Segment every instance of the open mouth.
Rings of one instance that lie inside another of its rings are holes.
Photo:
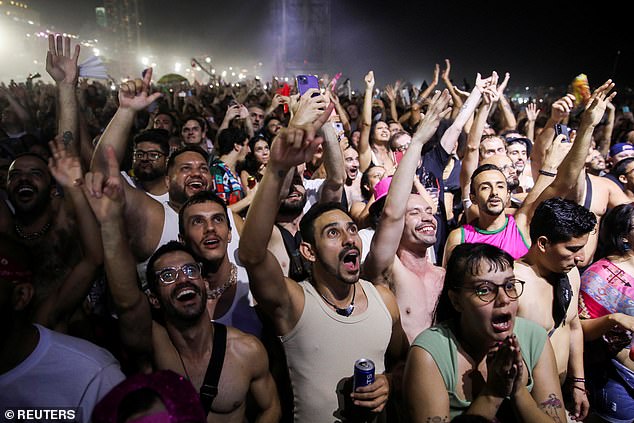
[[[206,239],[203,241],[203,245],[207,248],[215,248],[219,245],[220,241],[218,239],[214,238],[208,238],[210,239]]]
[[[419,225],[416,227],[416,231],[422,233],[426,235],[433,235],[436,233],[436,229],[434,225],[430,224],[421,224],[423,225]]]
[[[36,191],[34,187],[29,185],[24,185],[19,187],[16,191],[18,197],[23,200],[27,199],[35,195]]]
[[[301,193],[297,192],[292,192],[288,197],[287,195],[287,200],[301,200],[303,196],[302,195]]]
[[[503,313],[505,314],[500,314],[492,317],[491,324],[495,332],[506,332],[510,330],[512,325],[512,315],[509,313]]]
[[[200,191],[204,190],[206,186],[204,182],[200,180],[192,180],[187,183],[186,186],[192,190],[196,191]]]
[[[359,270],[360,266],[360,252],[355,248],[350,250],[349,250],[343,255],[342,259],[345,269],[351,272],[355,272]]]
[[[182,302],[186,302],[192,300],[199,294],[199,290],[198,290],[194,287],[190,286],[186,286],[179,290],[174,294],[174,297],[177,301]]]

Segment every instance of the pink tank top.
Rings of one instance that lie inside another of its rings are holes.
[[[510,254],[515,259],[522,257],[528,252],[529,246],[516,224],[512,215],[507,215],[505,225],[500,229],[493,231],[488,231],[477,228],[472,225],[467,224],[461,227],[462,243],[484,243],[498,247]]]

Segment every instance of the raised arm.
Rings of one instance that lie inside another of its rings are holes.
[[[504,79],[498,88],[499,99],[498,104],[504,120],[505,124],[504,129],[515,129],[517,125],[516,119],[509,102],[504,95],[504,91],[507,85],[510,78],[510,73],[507,72]]]
[[[435,133],[441,119],[445,118],[452,111],[448,106],[450,98],[449,92],[445,89],[442,93],[438,93],[433,97],[427,113],[419,125],[415,134],[392,179],[379,225],[373,238],[370,251],[364,263],[364,274],[369,280],[374,280],[391,266],[394,260],[402,234],[409,195],[410,195],[414,178],[423,147]]]
[[[607,121],[603,132],[602,137],[597,143],[597,149],[604,157],[608,156],[614,126],[615,118],[615,107],[612,103],[608,103],[607,108]]]
[[[538,116],[541,110],[537,109],[536,103],[531,103],[526,106],[526,116],[527,118],[525,132],[526,137],[533,141],[534,141],[535,127],[535,123]]]
[[[452,113],[453,117],[457,116],[463,104],[463,100],[458,91],[453,84],[450,78],[451,64],[450,59],[445,59],[445,69],[442,71],[441,78],[444,83],[449,91],[451,95],[453,102],[453,111]]]
[[[423,99],[425,99],[430,96],[432,92],[433,92],[439,81],[439,75],[440,71],[439,66],[438,64],[435,64],[434,70],[433,77],[431,82],[426,89],[419,94],[418,98]]]
[[[152,323],[148,300],[137,286],[136,262],[129,246],[123,214],[124,204],[123,186],[125,183],[121,177],[117,158],[113,147],[107,147],[106,151],[107,169],[106,175],[88,172],[85,176],[84,193],[101,227],[101,233],[105,262],[105,268],[110,291],[118,317],[119,326],[123,344],[138,354],[145,356],[150,356],[152,349],[151,327]]]
[[[138,112],[148,107],[151,103],[159,98],[163,94],[159,93],[149,94],[150,85],[152,76],[152,68],[149,68],[144,77],[143,80],[139,79],[131,80],[121,85],[119,92],[119,106],[113,118],[107,126],[96,147],[91,165],[91,171],[103,173],[107,170],[105,151],[109,145],[114,149],[118,163],[122,162],[126,151],[129,134],[134,122],[135,117]]]
[[[553,183],[544,190],[535,202],[531,203],[524,202],[522,206],[515,215],[516,222],[523,233],[528,233],[528,227],[536,206],[547,199],[559,196],[564,196],[571,191],[577,182],[578,177],[584,168],[587,155],[591,141],[592,132],[601,119],[609,102],[614,98],[617,92],[609,93],[615,85],[609,79],[594,92],[582,117],[575,141],[570,151],[559,167],[557,174]]]
[[[457,145],[458,139],[466,123],[471,117],[480,101],[482,94],[487,87],[491,85],[495,86],[497,82],[497,74],[493,72],[492,76],[483,80],[478,72],[476,79],[475,86],[466,101],[462,106],[459,113],[450,127],[446,130],[441,139],[440,143],[447,153],[451,154],[455,149]]]
[[[313,155],[319,143],[315,141],[315,130],[323,125],[332,109],[332,104],[322,114],[317,121],[308,123],[299,127],[294,125],[282,130],[273,142],[266,173],[260,183],[252,203],[249,209],[240,241],[239,254],[240,261],[246,266],[249,277],[251,290],[257,302],[272,319],[278,334],[283,335],[289,332],[295,325],[303,309],[303,291],[297,283],[284,277],[279,263],[273,254],[267,249],[280,202],[280,194],[285,177],[292,168],[309,160]],[[294,116],[298,119],[303,119],[300,112]]]
[[[365,172],[369,167],[372,160],[372,156],[369,142],[372,120],[371,112],[372,108],[372,100],[374,87],[375,83],[373,71],[369,71],[365,78],[365,86],[366,84],[362,113],[361,130],[359,144],[359,154],[360,172]]]
[[[56,140],[49,143],[52,155],[48,165],[51,173],[59,185],[63,188],[64,194],[68,199],[67,203],[72,209],[67,212],[74,216],[79,234],[79,240],[83,253],[80,261],[74,266],[62,285],[44,300],[44,304],[37,311],[36,321],[54,330],[58,324],[63,323],[79,308],[88,293],[97,274],[97,270],[103,263],[103,253],[98,224],[83,194],[81,186],[83,174],[79,158],[68,149],[62,141]]]
[[[56,36],[50,33],[48,37],[49,45],[49,50],[46,57],[46,69],[50,76],[55,80],[58,91],[58,103],[59,111],[58,134],[62,136],[66,145],[76,153],[80,153],[81,146],[78,142],[80,138],[78,132],[79,126],[78,103],[75,92],[78,80],[78,68],[77,63],[80,50],[79,44],[77,44],[71,53],[71,41],[69,37]]]
[[[385,93],[389,101],[390,118],[395,121],[398,121],[398,116],[396,104],[396,100],[397,98],[395,90],[393,86],[389,84],[385,86]]]
[[[319,201],[324,203],[329,202],[340,202],[342,198],[342,193],[345,180],[345,170],[343,156],[335,130],[331,123],[327,122],[322,128],[324,140],[323,146],[324,150],[324,165],[326,172],[326,178],[322,187]]]

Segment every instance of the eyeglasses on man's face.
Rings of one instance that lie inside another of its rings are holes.
[[[162,284],[169,285],[175,282],[178,278],[179,272],[182,272],[183,275],[190,280],[199,278],[201,275],[201,263],[188,263],[178,267],[167,267],[156,271],[155,273]]]
[[[152,161],[155,161],[159,159],[165,155],[160,151],[155,150],[145,151],[141,150],[137,150],[133,152],[134,159],[138,160],[142,160],[147,158]]]

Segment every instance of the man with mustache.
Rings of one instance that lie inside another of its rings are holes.
[[[252,397],[258,410],[258,422],[279,422],[280,409],[274,382],[268,370],[268,359],[263,346],[256,338],[231,327],[209,322],[207,294],[208,286],[202,275],[201,264],[194,259],[194,253],[184,245],[174,241],[163,244],[148,261],[147,276],[149,291],[147,299],[138,286],[129,241],[126,235],[125,201],[125,186],[120,177],[115,156],[111,149],[108,153],[108,175],[87,173],[85,194],[100,224],[104,248],[106,274],[118,317],[122,341],[134,362],[142,370],[169,369],[190,380],[201,395],[201,401],[209,422],[227,422],[244,421],[248,396]],[[162,325],[152,319],[151,308],[162,316]],[[95,194],[97,185],[101,185],[100,195]]]
[[[434,202],[423,187],[420,194],[412,192],[412,183],[416,175],[416,170],[423,146],[434,134],[441,119],[448,115],[451,110],[448,106],[450,95],[446,90],[442,95],[436,95],[427,113],[418,127],[405,154],[401,160],[392,180],[386,197],[378,198],[370,209],[383,208],[369,254],[364,263],[364,275],[374,282],[389,287],[395,294],[401,315],[403,328],[410,342],[424,330],[431,326],[433,319],[433,313],[443,285],[444,269],[433,264],[427,259],[427,250],[436,243],[436,220],[434,216]]]
[[[373,417],[382,411],[391,391],[401,384],[385,372],[385,357],[400,358],[407,347],[394,295],[389,290],[359,279],[360,273],[361,244],[356,225],[339,203],[321,203],[314,206],[305,214],[300,223],[302,238],[300,254],[311,263],[311,278],[300,283],[284,276],[279,262],[267,248],[279,205],[283,182],[289,171],[312,157],[319,141],[315,141],[315,130],[323,125],[332,110],[331,105],[315,119],[282,130],[272,145],[270,161],[248,213],[238,253],[249,274],[251,289],[258,304],[273,323],[274,330],[281,340],[286,353],[295,400],[294,420],[301,423],[324,422],[339,419],[352,410]],[[351,393],[343,387],[353,374],[355,361],[363,357],[373,360],[376,367],[375,382]]]
[[[209,170],[207,153],[197,145],[184,147],[172,153],[167,161],[167,174],[166,179],[169,197],[168,201],[162,203],[153,199],[140,190],[124,184],[126,225],[131,242],[132,251],[137,262],[141,263],[139,273],[143,278],[145,263],[159,246],[171,240],[178,240],[178,211],[188,198],[196,193],[209,189],[211,178]],[[119,92],[119,108],[100,139],[94,153],[90,170],[102,174],[106,172],[106,151],[111,148],[120,164],[126,151],[126,143],[136,115],[140,111],[146,108],[154,101],[160,97],[160,93],[149,94],[152,68],[145,72],[144,79],[131,80],[121,85]],[[238,235],[234,224],[233,243],[229,248],[230,255],[234,252],[237,245]],[[94,189],[96,195],[101,195],[101,187],[96,183]]]
[[[150,196],[160,202],[168,201],[169,197],[165,176],[167,160],[170,152],[169,141],[169,133],[163,129],[149,129],[138,134],[133,141],[134,145],[132,169],[132,177],[123,171],[122,174],[128,183],[135,187],[143,190]]]

